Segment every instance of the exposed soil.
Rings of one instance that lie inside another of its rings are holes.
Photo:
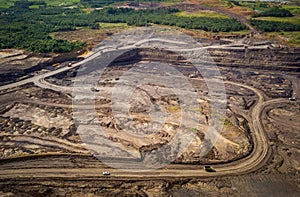
[[[23,79],[28,78],[41,73],[53,70],[59,68],[55,66],[59,63],[63,63],[59,66],[64,66],[69,64],[69,63],[77,61],[81,59],[81,58],[76,57],[83,52],[81,51],[59,55],[55,54],[34,54],[26,52],[22,50],[17,50],[11,49],[7,50],[3,48],[0,52],[0,65],[1,63],[0,72],[0,85],[15,82]]]
[[[234,162],[241,162],[253,149],[252,131],[250,128],[252,120],[251,113],[258,101],[258,93],[234,84],[241,83],[254,88],[262,94],[265,100],[261,117],[271,151],[269,160],[257,170],[237,176],[224,176],[209,178],[213,173],[201,178],[194,177],[180,178],[174,172],[174,177],[164,177],[148,178],[140,174],[136,177],[126,177],[126,171],[120,176],[114,176],[115,169],[109,167],[93,157],[86,148],[76,130],[76,123],[73,119],[72,102],[72,95],[65,92],[46,89],[30,84],[0,91],[0,138],[1,142],[0,153],[0,170],[11,174],[0,174],[0,195],[13,196],[177,196],[225,195],[244,196],[251,194],[255,196],[296,196],[300,193],[299,182],[299,110],[297,78],[299,78],[299,49],[286,48],[281,50],[269,43],[267,47],[249,50],[243,46],[235,49],[210,49],[209,51],[218,65],[224,80],[234,82],[226,84],[227,112],[221,136],[210,152],[204,157],[199,157],[200,146],[206,143],[204,139],[208,125],[211,120],[210,109],[211,103],[206,85],[199,74],[181,56],[159,49],[136,50],[114,61],[97,80],[97,87],[93,90],[98,97],[95,101],[99,125],[105,130],[107,139],[121,144],[123,153],[137,153],[141,158],[170,140],[179,129],[178,121],[182,104],[176,95],[160,84],[150,83],[141,85],[129,100],[130,105],[129,112],[134,120],[129,122],[126,118],[117,120],[111,110],[112,100],[110,96],[115,86],[125,87],[129,84],[124,79],[124,73],[148,64],[160,66],[166,64],[182,71],[196,91],[198,98],[197,108],[189,109],[189,113],[199,113],[199,128],[183,128],[195,133],[195,139],[180,157],[160,172],[171,170],[179,172],[183,169],[192,171],[202,169],[204,164],[209,165],[217,164],[227,166]],[[78,69],[72,69],[46,79],[47,83],[68,88],[72,87]],[[163,107],[158,111],[169,114],[166,123],[159,132],[153,133],[156,124],[151,123],[151,110],[157,113],[152,106],[156,104]],[[111,171],[113,176],[104,177],[101,173],[102,168]],[[143,139],[129,135],[127,131],[139,135],[147,135]],[[16,60],[25,64],[28,60],[20,60],[21,54],[15,54]],[[244,39],[248,46],[260,45],[259,41],[251,43]],[[225,40],[228,43],[241,44],[240,40]],[[28,178],[25,170],[35,169]],[[62,172],[58,174],[52,174],[50,170]],[[288,100],[293,96],[297,97],[295,101]],[[178,76],[170,75],[174,79],[179,80]],[[127,81],[137,81],[133,77]],[[91,172],[97,170],[97,176]],[[16,175],[20,170],[25,172]],[[166,79],[169,75],[163,73]],[[146,73],[140,72],[141,77]],[[168,157],[167,153],[161,157]]]

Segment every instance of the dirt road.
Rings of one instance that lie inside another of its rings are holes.
[[[123,177],[138,178],[175,177],[202,177],[213,176],[238,175],[254,171],[262,167],[268,159],[270,155],[270,150],[263,126],[261,120],[261,113],[265,106],[277,102],[281,102],[285,100],[271,100],[266,102],[262,92],[253,87],[229,81],[224,82],[228,84],[244,88],[253,91],[258,96],[258,100],[252,110],[249,125],[251,129],[254,146],[254,148],[250,155],[242,159],[227,164],[213,165],[217,172],[209,173],[203,170],[202,166],[186,165],[170,165],[165,168],[141,173],[129,171],[121,171],[117,169],[110,169],[105,165],[98,161],[94,161],[97,167],[90,166],[89,169],[83,166],[79,167],[78,166],[82,161],[82,157],[76,159],[75,166],[67,167],[56,162],[49,162],[46,156],[36,156],[33,161],[20,158],[10,160],[10,162],[4,161],[0,163],[0,178],[5,179],[19,177],[44,177],[48,178],[59,177],[100,177],[102,172],[108,169],[111,171],[112,178],[119,178]],[[98,51],[81,62],[75,64],[71,67],[66,67],[44,74],[37,76],[15,83],[0,87],[0,90],[11,88],[26,84],[32,82],[39,84],[43,81],[42,87],[45,88],[55,89],[57,91],[67,91],[66,87],[48,85],[43,79],[79,66],[102,54],[103,50],[107,51],[114,51],[115,49],[105,49]],[[55,161],[60,160],[60,156],[54,157],[51,154],[51,160]],[[125,49],[130,49],[130,46],[126,46]],[[41,165],[45,167],[38,168]],[[132,165],[135,165],[133,161]]]

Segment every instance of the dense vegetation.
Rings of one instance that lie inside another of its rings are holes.
[[[300,31],[300,25],[294,25],[296,24],[282,22],[272,21],[254,20],[253,19],[249,21],[252,25],[265,32],[271,32],[288,31]]]
[[[0,12],[3,14],[0,18],[0,48],[19,48],[28,50],[34,52],[39,52],[43,53],[50,52],[55,52],[59,53],[72,51],[79,48],[83,46],[83,43],[77,42],[69,42],[62,40],[58,40],[52,39],[49,35],[50,32],[64,30],[69,30],[74,29],[74,26],[64,25],[65,24],[59,25],[51,24],[42,20],[46,20],[47,16],[41,17],[42,11],[37,11],[31,12],[30,10],[24,11],[24,4],[21,6],[17,5],[14,9]]]
[[[128,0],[81,0],[82,5],[86,6],[87,7],[95,7],[93,8],[105,6],[120,2],[128,2]],[[162,2],[167,0],[131,0],[129,1],[136,2]]]
[[[277,7],[271,7],[273,8],[269,8],[269,9],[258,14],[256,14],[252,17],[266,17],[270,16],[275,17],[292,17],[293,15],[289,10]]]
[[[98,10],[88,13],[78,8],[71,9],[60,7],[47,7],[43,1],[38,2],[19,1],[12,7],[8,9],[4,9],[0,10],[0,48],[20,48],[35,52],[67,52],[82,47],[83,43],[77,42],[69,42],[61,40],[56,40],[50,37],[48,33],[59,31],[68,31],[83,27],[88,28],[95,29],[99,28],[99,22],[121,23],[127,23],[128,25],[143,26],[151,23],[176,26],[185,28],[196,29],[202,29],[208,31],[237,31],[247,28],[235,20],[231,19],[196,17],[184,17],[175,15],[180,11],[176,9],[143,10],[123,9],[119,9],[110,7],[102,10]],[[31,5],[40,5],[40,9],[30,9]]]
[[[122,22],[131,25],[142,26],[150,23],[159,24],[165,25],[176,26],[189,29],[201,29],[207,31],[219,32],[220,31],[226,32],[231,31],[238,31],[247,28],[235,20],[231,19],[218,18],[196,17],[184,17],[176,15],[180,10],[174,9],[169,9],[147,10],[141,10],[137,11],[130,9],[122,9],[108,8],[108,9],[97,11],[92,12],[90,15],[99,22],[109,22],[118,23]]]
[[[7,9],[0,9],[0,48],[20,48],[39,53],[54,52],[68,52],[82,47],[84,44],[80,42],[70,42],[62,40],[57,40],[50,37],[50,33],[60,31],[71,31],[80,28],[84,28],[97,29],[102,27],[98,25],[100,22],[117,23],[127,23],[128,25],[141,26],[154,24],[158,24],[174,26],[190,29],[199,29],[207,31],[218,32],[240,31],[246,29],[246,27],[234,19],[217,17],[213,17],[183,16],[178,14],[180,10],[176,9],[136,10],[127,8],[119,9],[111,7],[107,7],[101,10],[95,10],[91,12],[87,12],[79,7],[71,8],[67,8],[63,6],[48,6],[48,0],[22,0],[14,2],[14,5]],[[251,19],[250,23],[265,32],[278,31],[299,31],[300,27],[296,24],[268,21],[255,20]],[[99,1],[93,0],[69,0],[65,2],[74,2],[89,5],[86,7],[93,7],[98,3],[109,4],[112,2],[119,2],[125,0],[103,0]]]
[[[40,2],[44,3],[48,6],[71,6],[90,7],[100,7],[110,5],[116,3],[124,2],[128,2],[128,0],[27,0],[30,2],[34,5],[36,5]],[[0,0],[0,8],[7,8],[14,5],[16,1],[22,1],[20,0]],[[174,1],[181,1],[179,0],[129,0],[132,2],[155,2]],[[26,0],[21,0],[24,1]]]

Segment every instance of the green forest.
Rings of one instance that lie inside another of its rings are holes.
[[[57,53],[68,52],[82,47],[85,43],[77,42],[69,42],[61,40],[55,40],[48,35],[52,32],[63,31],[71,31],[81,27],[95,29],[99,28],[99,22],[120,23],[120,22],[135,26],[139,26],[150,25],[151,23],[182,27],[182,28],[199,29],[216,32],[223,31],[239,31],[247,28],[235,20],[231,19],[189,17],[183,17],[174,15],[180,10],[174,9],[140,10],[126,9],[120,9],[109,7],[102,10],[98,10],[88,13],[78,8],[70,9],[59,7],[48,7],[42,2],[37,3],[43,6],[38,9],[31,9],[30,7],[35,2],[21,1],[8,9],[1,9],[0,26],[0,48],[19,48],[38,53],[57,52]]]
[[[0,48],[17,48],[39,53],[46,53],[51,52],[60,53],[69,52],[84,46],[83,42],[70,42],[63,40],[58,40],[51,38],[49,33],[61,31],[72,31],[81,28],[99,29],[99,22],[118,23],[126,23],[132,26],[142,26],[156,24],[175,26],[188,29],[197,29],[214,32],[225,32],[246,30],[248,28],[236,20],[228,18],[192,17],[179,16],[177,13],[181,11],[177,9],[161,9],[137,10],[126,8],[121,9],[110,7],[105,7],[104,9],[87,12],[83,9],[79,8],[54,7],[49,5],[44,1],[24,1],[16,1],[12,7],[0,9]],[[256,20],[252,19],[250,23],[262,31],[270,32],[271,31],[300,31],[300,25],[293,25],[289,23]],[[79,2],[91,5],[95,2],[112,2],[107,0],[102,1],[88,0],[82,0]],[[40,7],[38,8],[32,8],[33,5]]]
[[[251,19],[250,22],[252,25],[261,30],[265,32],[272,32],[289,31],[300,31],[300,25],[296,25],[291,23],[280,22],[274,21],[269,21],[257,20]]]
[[[268,16],[275,17],[292,17],[293,15],[289,10],[277,7],[273,7],[268,9],[267,10],[262,12],[258,14],[256,14],[252,17],[270,17]]]

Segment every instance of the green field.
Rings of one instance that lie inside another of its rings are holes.
[[[300,33],[299,31],[297,32],[284,32],[278,33],[276,34],[282,35],[287,38],[288,38],[288,43],[292,44],[296,46],[297,45],[299,45],[300,41]]]
[[[49,6],[70,6],[75,4],[80,3],[80,0],[44,0],[47,4]],[[30,0],[33,1],[37,1],[35,0]]]
[[[100,22],[99,25],[100,25],[100,29],[104,30],[117,29],[125,29],[130,27],[125,23],[108,23]]]
[[[122,2],[126,2],[126,0],[92,0],[88,3],[84,3],[83,1],[79,0],[27,0],[30,2],[44,2],[49,6],[55,7],[60,6],[66,7],[67,6],[71,6],[78,5],[82,7],[101,7],[106,5],[110,5],[114,3]],[[9,8],[9,7],[14,5],[14,2],[18,1],[22,1],[20,0],[0,0],[0,8]],[[179,0],[132,0],[130,1],[149,2],[153,1],[156,2],[163,2],[169,4],[175,3],[181,1]],[[33,6],[32,8],[37,8],[37,6]]]
[[[289,10],[292,14],[296,15],[300,15],[300,7],[299,6],[289,5],[283,5],[282,8]]]
[[[81,0],[29,0],[29,2],[43,2],[43,1],[49,6],[67,6],[74,5],[81,2],[79,1]],[[20,0],[0,0],[0,8],[7,8],[14,5],[14,1],[15,2]]]
[[[275,32],[267,33],[267,36],[274,39],[274,38],[281,41],[285,41],[284,42],[294,46],[299,46],[300,40],[300,31],[295,31],[293,32]]]
[[[0,8],[7,8],[13,5],[13,3],[14,5],[13,0],[0,0]]]
[[[94,9],[89,9],[95,6],[110,5],[114,2],[125,2],[125,0],[32,0],[24,1],[12,0],[0,0],[0,7],[10,7],[8,12],[3,12],[0,18],[0,48],[19,48],[38,53],[53,52],[69,52],[85,45],[81,42],[67,42],[66,39],[61,40],[57,40],[53,37],[48,37],[55,32],[65,32],[85,29],[98,30],[125,29],[131,26],[140,26],[157,25],[172,26],[202,36],[209,37],[219,35],[247,34],[249,31],[246,26],[237,21],[217,12],[209,11],[198,11],[188,12],[173,8],[169,9],[150,9],[146,10],[120,9],[110,6],[100,10]],[[277,32],[288,31],[292,32],[300,30],[300,16],[296,15],[293,17],[258,17],[250,20],[251,24],[263,32]],[[299,39],[298,34],[287,33],[281,37],[288,37],[290,43],[296,43]],[[178,0],[152,0],[162,2],[170,2]],[[70,7],[77,6],[75,9],[67,9],[64,7]],[[218,0],[205,0],[205,2],[215,2]],[[288,7],[295,10],[295,7]],[[12,6],[17,1],[19,3]],[[37,2],[35,4],[27,2]],[[149,0],[140,0],[144,2]]]
[[[217,13],[218,12],[205,11],[189,12],[183,11],[181,12],[180,12],[176,14],[177,16],[188,17],[201,17],[218,18],[223,18],[228,19],[229,17],[225,15]]]
[[[300,17],[296,16],[298,17],[260,17],[254,18],[258,20],[271,21],[282,22],[291,23],[296,25],[300,25]]]

